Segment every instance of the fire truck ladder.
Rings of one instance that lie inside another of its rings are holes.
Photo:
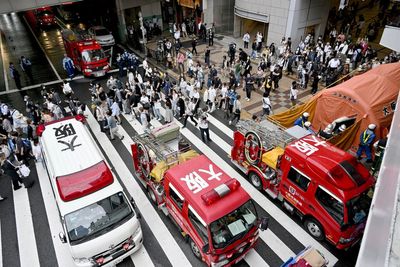
[[[150,150],[154,153],[157,162],[161,161],[165,161],[168,166],[177,163],[179,159],[178,158],[178,151],[174,150],[166,144],[163,142],[159,140],[153,135],[148,133],[146,133],[133,137],[134,142],[138,144],[143,146],[143,150],[147,152],[148,155]]]
[[[252,132],[256,134],[255,136],[261,140],[258,141],[262,142],[263,148],[267,151],[276,147],[280,147],[284,148],[287,144],[295,140],[295,138],[284,130],[275,125],[271,125],[271,127],[268,127],[268,124],[262,125],[251,120],[240,120],[236,126],[238,131],[242,133],[245,136]]]

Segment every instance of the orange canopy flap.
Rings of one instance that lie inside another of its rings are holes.
[[[341,146],[355,149],[358,145],[358,138],[362,131],[366,129],[370,123],[376,124],[377,128],[375,132],[378,138],[380,138],[382,129],[390,127],[400,87],[400,63],[384,64],[379,66],[363,74],[354,77],[347,81],[337,85],[329,89],[324,90],[312,98],[309,102],[298,107],[270,117],[286,127],[292,126],[295,120],[305,111],[309,112],[312,124],[314,129],[324,129],[326,125],[341,117],[346,116],[351,117],[355,116],[358,127],[354,127],[345,132],[354,134],[353,139],[346,135],[341,136],[346,137],[346,141],[339,141],[339,136],[334,141]],[[351,142],[345,146],[344,142]],[[354,128],[358,128],[356,132]]]

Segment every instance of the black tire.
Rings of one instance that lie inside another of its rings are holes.
[[[148,186],[147,189],[147,193],[149,197],[154,204],[158,205],[157,197],[156,197],[155,193],[152,189],[152,188]]]
[[[262,180],[261,179],[258,174],[254,172],[250,172],[248,176],[248,178],[250,182],[256,189],[261,191],[263,188]]]
[[[321,224],[316,220],[312,218],[306,218],[304,222],[304,226],[307,232],[316,239],[316,240],[321,241],[325,240],[325,236],[323,228]]]
[[[202,257],[201,252],[196,243],[190,238],[189,239],[189,244],[192,252],[196,257],[197,258],[201,260],[202,260]]]

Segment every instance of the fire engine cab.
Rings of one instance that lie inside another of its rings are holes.
[[[77,33],[69,29],[62,30],[62,36],[64,44],[65,49],[67,54],[73,61],[76,68],[83,73],[84,76],[91,77],[100,77],[105,75],[110,69],[110,67],[108,63],[108,59],[99,43],[95,40],[89,35],[84,33]]]
[[[258,231],[259,225],[262,230],[267,229],[268,218],[259,220],[253,201],[237,180],[230,177],[204,155],[199,155],[185,142],[179,141],[179,127],[172,123],[156,129],[151,133],[137,136],[132,147],[133,161],[136,172],[147,188],[150,197],[166,215],[170,216],[187,240],[194,255],[210,266],[227,266],[239,262],[255,244],[258,238]]]
[[[61,223],[64,231],[59,234],[61,242],[68,244],[75,265],[83,267],[90,266],[113,266],[132,254],[140,248],[143,242],[141,226],[138,220],[132,203],[128,199],[119,183],[98,148],[85,125],[73,117],[66,118],[45,124],[40,139],[43,157],[43,162],[47,171],[53,191],[59,213]]]
[[[231,161],[247,175],[249,180],[257,189],[265,191],[271,198],[280,200],[285,208],[292,214],[298,214],[303,221],[305,229],[316,239],[320,241],[325,239],[331,242],[339,249],[344,249],[348,248],[361,239],[371,202],[371,194],[375,181],[366,168],[350,154],[337,148],[298,126],[287,129],[283,129],[268,121],[263,121],[257,124],[252,121],[239,121],[237,129],[234,133],[234,142],[231,152]]]

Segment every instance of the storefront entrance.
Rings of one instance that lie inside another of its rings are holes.
[[[241,18],[241,21],[240,36],[243,36],[248,31],[251,37],[251,42],[253,41],[257,33],[257,32],[261,32],[263,35],[265,40],[267,40],[268,28],[268,23],[265,23],[257,21],[244,18]]]

